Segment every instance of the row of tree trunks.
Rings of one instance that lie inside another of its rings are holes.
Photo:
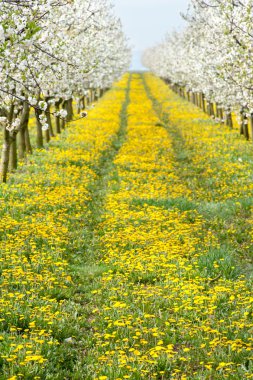
[[[66,121],[68,122],[72,121],[74,116],[73,103],[73,98],[63,101],[63,99],[59,99],[55,104],[55,124],[56,134],[60,134],[62,130],[64,130],[66,126]],[[51,138],[56,136],[55,135],[51,116],[52,112],[51,107],[48,97],[47,102],[47,110],[45,111],[46,121],[47,119],[48,128],[45,132],[45,139],[47,143],[50,142]],[[44,144],[43,143],[43,135],[42,126],[39,117],[43,111],[35,110],[35,114],[37,127],[37,148],[43,148]],[[59,115],[60,108],[67,111],[67,116],[66,120]]]
[[[32,151],[29,134],[28,128],[29,112],[29,105],[25,102],[21,117],[20,124],[18,130],[10,131],[8,127],[14,120],[14,104],[11,105],[8,117],[8,124],[4,125],[3,138],[3,144],[1,162],[1,169],[2,181],[5,182],[7,181],[7,174],[9,169],[13,170],[17,169],[18,161],[18,157],[22,160],[25,156],[25,152],[31,153]],[[17,139],[17,133],[20,132],[18,142]]]
[[[232,113],[231,109],[224,110],[219,104],[215,104],[212,102],[205,100],[205,97],[203,93],[193,93],[192,91],[184,90],[182,86],[175,85],[170,85],[174,92],[175,92],[182,97],[186,99],[202,109],[209,115],[218,119],[223,123],[224,123],[231,129],[233,129],[233,122]],[[250,130],[251,134],[253,140],[253,114],[251,114],[249,118],[247,115],[247,110],[242,109],[241,112],[241,117],[240,132],[248,141],[250,138]],[[171,84],[167,80],[166,83]]]
[[[233,125],[232,110],[230,109],[224,109],[220,104],[209,101],[205,99],[205,95],[203,93],[190,91],[181,86],[175,84],[171,84],[169,80],[164,79],[165,83],[169,85],[173,91],[177,93],[177,94],[191,102],[202,109],[206,113],[211,117],[216,118],[220,120],[222,124],[226,124],[230,129],[233,129]],[[251,132],[251,137],[253,141],[253,114],[251,114],[249,118],[248,115],[247,110],[242,108],[241,113],[240,134],[244,136],[248,141],[250,138],[250,130]]]
[[[6,182],[8,171],[16,170],[18,166],[18,160],[25,160],[27,155],[33,153],[29,132],[28,123],[29,125],[30,107],[27,101],[24,101],[19,124],[20,125],[13,130],[9,130],[9,127],[18,115],[15,111],[14,101],[9,110],[8,115],[0,108],[0,116],[7,116],[7,120],[6,125],[3,126],[3,144],[1,158],[1,176],[2,182]],[[52,119],[52,106],[50,103],[50,97],[46,97],[45,100],[47,104],[47,108],[44,114],[49,128],[43,132],[42,125],[40,117],[43,113],[40,109],[35,107],[36,133],[36,147],[42,149],[44,146],[44,139],[48,144],[51,138],[60,133],[66,126],[66,122],[72,121],[74,117],[73,100],[72,98],[67,100],[59,99],[55,104],[55,132],[54,129]],[[87,95],[80,98],[78,104],[78,111],[79,113],[101,97],[107,89],[100,90],[98,89],[90,89]],[[58,114],[61,108],[67,111],[67,118],[65,119]]]
[[[99,100],[105,93],[105,92],[109,90],[109,88],[105,88],[107,89],[92,89],[88,90],[87,95],[83,96],[78,99],[77,106],[77,113],[79,114],[88,107],[94,102]],[[72,108],[73,110],[73,106],[72,104]]]

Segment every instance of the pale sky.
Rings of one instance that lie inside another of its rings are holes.
[[[121,18],[126,35],[129,37],[131,46],[133,46],[134,54],[132,66],[132,69],[138,70],[142,69],[140,58],[143,50],[154,45],[162,40],[166,32],[170,32],[176,29],[182,29],[184,24],[182,17],[180,16],[180,12],[186,13],[189,2],[189,0],[113,0],[116,10],[116,14]]]

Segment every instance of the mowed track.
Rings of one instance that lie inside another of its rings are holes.
[[[10,228],[3,238],[2,324],[0,373],[3,379],[90,379],[94,380],[153,379],[252,379],[252,334],[253,330],[252,309],[253,295],[250,274],[252,258],[252,201],[253,154],[252,147],[237,134],[215,124],[197,108],[174,95],[161,80],[149,74],[132,74],[127,76],[101,100],[85,122],[72,129],[48,152],[39,152],[35,159],[35,165],[18,174],[2,189],[6,207],[3,211],[2,226]]]

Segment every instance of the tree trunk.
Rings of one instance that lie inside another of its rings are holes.
[[[32,154],[33,152],[32,146],[31,144],[29,132],[29,129],[28,125],[26,125],[24,130],[25,132],[25,141],[26,151],[28,154]]]
[[[98,87],[96,90],[96,100],[98,101],[100,99],[101,95],[101,91]]]
[[[246,124],[245,122],[244,127],[244,135],[247,140],[249,140],[249,132],[248,123]]]
[[[87,105],[90,105],[91,101],[91,94],[89,89],[87,97]]]
[[[202,107],[203,111],[206,112],[205,97],[204,93],[201,93]]]
[[[56,127],[56,131],[59,135],[61,133],[60,122],[60,117],[57,115],[55,118]]]
[[[26,141],[26,129],[28,132],[28,128],[30,109],[28,102],[24,102],[21,119],[20,122],[20,130],[18,134],[18,158],[23,159],[25,158],[26,152],[28,153],[32,153],[31,148],[32,147],[27,146]],[[29,142],[30,144],[30,140],[29,138]]]
[[[55,118],[56,128],[56,133],[60,134],[61,133],[60,122],[60,118],[57,114]],[[55,103],[56,114],[57,113],[59,112],[60,105],[62,101],[63,100],[59,100],[59,101]]]
[[[50,134],[49,127],[45,132],[45,139],[48,144],[50,141]]]
[[[25,101],[23,105],[22,115],[21,117],[20,126],[20,130],[17,136],[18,142],[18,155],[19,159],[24,159],[26,154],[26,147],[25,134],[25,130],[28,126],[30,109],[29,104]]]
[[[206,110],[207,108],[207,113],[210,117],[210,103],[211,102],[207,101],[207,105]]]
[[[6,183],[7,181],[7,177],[9,164],[10,154],[10,149],[12,140],[11,139],[10,132],[6,129],[7,127],[7,123],[4,127],[3,136],[3,145],[2,149],[1,166],[1,170],[2,182]],[[14,114],[14,104],[11,104],[10,110],[8,116],[8,123],[11,124],[13,120]]]
[[[25,135],[25,128],[22,128],[18,134],[17,136],[18,140],[18,158],[22,160],[23,159],[25,158],[26,152]]]
[[[65,106],[63,107],[67,110],[68,114],[67,117],[67,121],[69,122],[73,120],[73,99],[71,99],[73,98],[69,99],[65,102]]]
[[[221,123],[224,124],[224,114],[223,109],[220,105],[219,111],[220,119],[221,119]]]
[[[195,94],[195,104],[198,108],[199,106],[199,99],[197,91]]]
[[[10,170],[13,171],[17,169],[18,165],[17,148],[17,136],[15,133],[15,135],[11,137],[10,155],[9,166],[10,164]]]
[[[249,140],[249,136],[250,138],[249,133],[248,119],[246,115],[245,113],[243,126],[244,130],[244,135],[247,140]]]
[[[35,109],[36,122],[37,130],[37,134],[36,138],[37,148],[43,148],[43,137],[42,126],[39,117],[42,113],[42,111],[38,109]]]
[[[50,137],[54,137],[55,136],[54,134],[52,122],[51,115],[51,107],[48,101],[50,99],[46,99],[47,103],[47,109],[45,113],[47,121],[47,123],[49,126],[49,131]]]
[[[227,110],[226,119],[226,125],[231,129],[233,129],[233,125],[232,114],[230,110],[228,112]]]
[[[81,112],[81,98],[78,98],[77,109],[78,116]]]
[[[196,103],[197,107],[200,107],[199,100],[199,94],[197,91],[196,96]]]
[[[215,106],[215,116],[216,118],[220,118],[219,109],[219,103],[216,103]]]
[[[253,114],[251,114],[250,117],[250,123],[251,129],[252,141],[253,139]]]
[[[244,111],[242,107],[240,112],[241,116],[241,119],[240,132],[241,135],[244,135]]]
[[[1,160],[1,172],[2,182],[6,183],[7,181],[7,176],[9,163],[10,149],[11,144],[10,141],[10,135],[9,131],[6,130],[6,126],[4,129],[3,142],[3,144]]]
[[[198,94],[198,104],[199,108],[203,109],[202,108],[202,97],[200,91]]]
[[[69,110],[68,101],[64,101],[62,107],[63,109],[67,110],[69,116],[69,112],[72,112]],[[66,121],[64,118],[61,118],[60,123],[61,121],[61,129],[63,130],[65,129]],[[67,121],[69,117],[67,115]]]

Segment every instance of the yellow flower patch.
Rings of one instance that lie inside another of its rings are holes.
[[[220,249],[220,242],[211,230],[206,230],[206,222],[201,214],[194,207],[184,210],[176,205],[183,199],[190,202],[197,198],[207,200],[211,195],[200,187],[195,190],[178,175],[176,156],[171,136],[161,122],[146,92],[141,75],[133,75],[128,112],[127,138],[114,161],[116,174],[111,180],[105,206],[105,213],[100,228],[103,233],[101,240],[104,254],[103,263],[114,267],[102,276],[102,305],[94,320],[96,346],[95,357],[98,351],[97,376],[104,374],[111,379],[128,375],[132,379],[206,379],[211,377],[215,379],[235,378],[250,378],[243,364],[247,361],[252,349],[252,339],[248,332],[253,326],[252,319],[245,315],[245,310],[252,310],[252,291],[243,275],[234,280],[227,279],[221,275],[217,279],[207,276],[199,270],[199,261],[212,249]],[[180,101],[169,92],[171,103],[165,103],[163,96],[168,98],[168,90],[159,79],[147,75],[146,80],[153,93],[166,109],[170,106],[172,122],[181,125],[197,146],[194,157],[196,165],[215,148],[204,148],[206,142],[205,131],[189,127],[201,113],[190,104],[186,122],[184,113],[177,108]],[[228,189],[224,187],[217,191],[217,199],[229,199]],[[217,272],[223,261],[217,261],[212,265]],[[231,176],[231,172],[225,171],[226,176]],[[224,135],[229,136],[228,131],[222,131]],[[213,142],[219,141],[214,135]],[[203,148],[198,155],[201,143]],[[235,354],[230,358],[233,348]]]
[[[97,165],[102,152],[108,148],[119,129],[121,108],[125,98],[125,89],[128,79],[127,75],[109,92],[104,97],[89,114],[87,119],[73,123],[62,139],[57,138],[52,141],[50,151],[37,151],[26,173],[22,169],[11,177],[9,183],[1,187],[0,250],[1,254],[0,311],[1,316],[0,323],[1,336],[0,341],[0,378],[20,379],[22,376],[31,378],[42,371],[54,354],[52,350],[60,344],[58,337],[62,332],[69,318],[73,318],[74,312],[64,299],[64,295],[73,284],[69,271],[69,250],[75,251],[77,236],[81,234],[83,216],[88,213],[87,203],[90,199],[88,186],[97,176],[91,165]]]

